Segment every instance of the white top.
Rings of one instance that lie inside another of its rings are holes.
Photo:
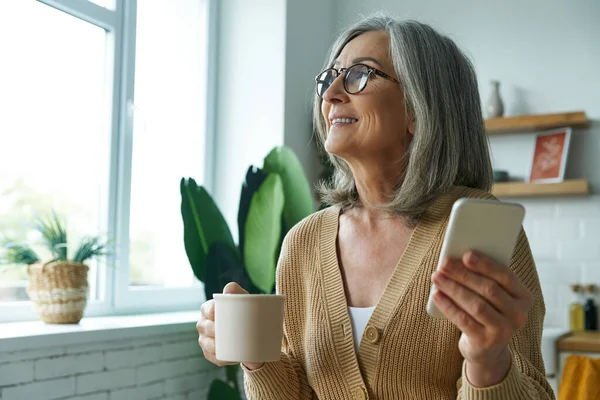
[[[367,307],[363,308],[359,307],[348,307],[350,317],[351,321],[355,345],[355,351],[358,352],[359,345],[365,329],[372,314],[375,308],[374,306],[372,307]]]

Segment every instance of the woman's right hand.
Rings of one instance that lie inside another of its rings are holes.
[[[224,362],[216,359],[215,346],[215,311],[214,300],[210,300],[201,305],[201,314],[200,319],[197,323],[196,327],[198,331],[199,335],[198,341],[206,359],[218,366],[233,365],[238,363],[232,362]],[[230,282],[224,287],[223,294],[247,294],[249,293],[236,283],[234,282]],[[264,363],[250,363],[244,362],[244,365],[247,369],[252,370],[262,367]]]

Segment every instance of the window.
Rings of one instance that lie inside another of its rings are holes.
[[[202,31],[206,19],[202,2],[197,0],[155,0],[138,2],[137,17],[135,76],[134,99],[134,124],[129,235],[129,280],[131,286],[161,286],[172,287],[189,286],[194,278],[186,258],[181,236],[173,233],[184,231],[180,215],[179,179],[183,176],[194,176],[202,180],[204,172],[198,157],[204,147],[203,123],[204,119],[203,94],[205,90],[206,38]],[[161,19],[160,28],[155,23]]]
[[[77,240],[77,235],[107,232],[117,243],[115,256],[90,265],[90,299],[86,315],[98,315],[114,312],[160,311],[197,307],[203,292],[191,271],[183,246],[179,183],[180,177],[191,176],[207,185],[210,167],[209,102],[208,77],[212,71],[208,56],[215,40],[211,23],[215,20],[215,6],[207,0],[78,0],[41,0],[35,1],[5,0],[0,3],[0,48],[4,57],[13,61],[0,63],[0,134],[3,139],[0,146],[0,237],[34,242],[38,239],[26,224],[37,213],[44,213],[52,208],[66,218],[70,242]],[[4,266],[0,268],[0,319],[35,318],[26,294],[26,272],[24,267]]]
[[[108,9],[113,10],[115,9],[115,0],[90,0],[91,2],[100,6]],[[124,0],[120,0],[118,1],[122,1]]]

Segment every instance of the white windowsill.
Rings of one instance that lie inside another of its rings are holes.
[[[0,359],[3,352],[11,352],[35,349],[44,347],[63,346],[127,339],[180,332],[184,330],[195,331],[195,324],[200,316],[200,311],[190,311],[156,314],[83,318],[79,324],[69,325],[62,325],[46,324],[40,321],[0,323]]]

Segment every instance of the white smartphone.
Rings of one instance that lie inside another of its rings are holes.
[[[438,265],[438,270],[446,257],[461,259],[464,253],[470,250],[475,250],[491,258],[502,265],[509,266],[522,225],[525,213],[524,207],[520,204],[489,200],[463,198],[456,201],[453,206],[443,242]],[[427,305],[427,313],[433,317],[440,318],[445,318],[434,302],[432,297],[437,289],[432,285]]]

